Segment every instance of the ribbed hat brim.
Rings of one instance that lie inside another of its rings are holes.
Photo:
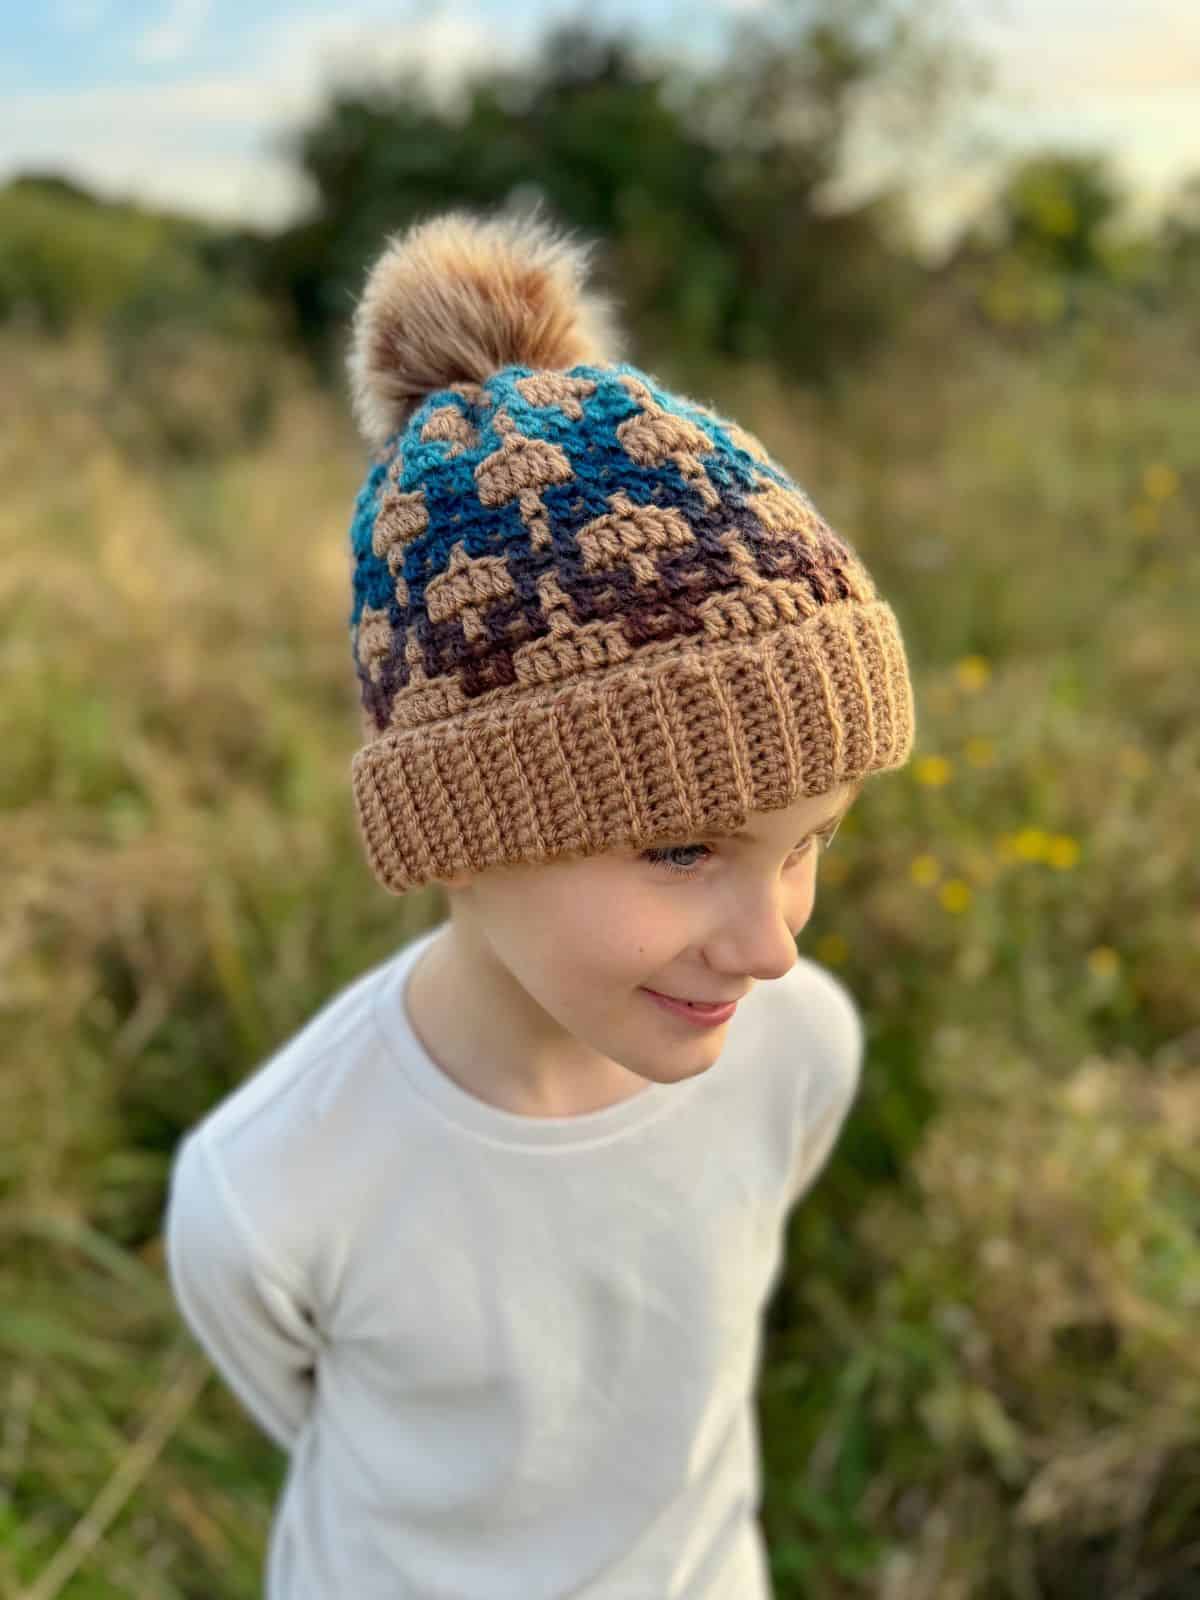
[[[916,728],[911,686],[898,622],[886,601],[829,603],[805,621],[750,640],[630,660],[551,689],[492,698],[477,711],[422,726],[388,729],[356,753],[351,766],[356,811],[371,870],[384,888],[397,895],[465,870],[690,840],[702,831],[737,831],[751,812],[777,809],[908,761]]]

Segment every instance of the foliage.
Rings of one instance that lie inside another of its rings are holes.
[[[555,216],[601,242],[600,268],[619,295],[635,343],[644,353],[700,348],[720,358],[766,359],[813,379],[871,347],[900,314],[921,275],[905,249],[903,206],[898,192],[834,206],[828,195],[841,170],[859,98],[887,76],[895,80],[893,99],[920,94],[927,128],[939,104],[952,98],[961,69],[949,41],[932,51],[918,22],[882,0],[770,8],[743,24],[716,66],[695,70],[651,59],[637,44],[576,22],[553,29],[530,65],[478,74],[457,103],[446,104],[417,75],[344,86],[294,142],[294,157],[318,196],[314,215],[280,235],[264,253],[262,284],[292,306],[298,327],[329,363],[363,272],[388,233],[423,215],[456,203],[482,209],[540,198]],[[924,72],[907,85],[902,69],[918,57]]]
[[[152,457],[202,458],[256,436],[267,424],[273,403],[271,382],[283,326],[251,284],[244,241],[204,224],[97,198],[64,179],[25,177],[0,190],[0,320],[60,339],[84,328],[101,329],[107,342],[112,385],[104,404],[109,426],[125,446]]]
[[[1035,361],[983,332],[954,298],[934,293],[880,359],[822,400],[761,366],[708,368],[703,389],[759,433],[857,547],[899,612],[917,677],[918,747],[909,770],[870,782],[822,865],[818,905],[800,948],[844,975],[869,1025],[864,1088],[831,1164],[795,1213],[769,1323],[761,1390],[766,1528],[779,1600],[1028,1600],[1180,1600],[1197,1586],[1197,1372],[1191,1335],[1200,1283],[1195,953],[1200,895],[1194,828],[1198,439],[1192,356],[1177,322],[1149,311],[1061,334]],[[0,1171],[0,1587],[15,1593],[49,1570],[88,1511],[105,1511],[65,1593],[83,1599],[257,1594],[269,1520],[286,1466],[185,1339],[165,1283],[160,1233],[168,1163],[181,1134],[336,990],[440,913],[431,895],[393,901],[373,888],[354,829],[346,778],[358,722],[347,635],[346,523],[363,464],[343,407],[311,387],[294,359],[277,358],[278,414],[261,435],[205,460],[131,451],[110,428],[111,349],[92,337],[49,342],[9,330],[2,359],[20,381],[0,394],[0,475],[10,535],[0,566],[5,601],[0,940],[6,953]]]
[[[993,204],[1001,248],[1064,273],[1103,273],[1108,266],[1107,235],[1120,212],[1123,196],[1107,155],[1038,153],[1019,160],[1003,181]]]
[[[165,1283],[160,1230],[169,1161],[183,1132],[346,982],[441,914],[435,894],[390,901],[370,882],[348,802],[347,771],[359,724],[349,655],[346,526],[363,464],[342,397],[319,389],[288,335],[305,335],[331,372],[362,270],[386,232],[449,201],[518,203],[535,194],[600,241],[599,269],[624,303],[637,359],[755,430],[859,549],[900,616],[917,678],[918,746],[910,769],[870,784],[839,833],[801,949],[843,974],[869,1026],[864,1088],[830,1165],[797,1210],[768,1324],[761,1392],[766,1527],[778,1600],[1183,1600],[1200,1586],[1200,1381],[1190,1335],[1200,1297],[1195,789],[1200,425],[1195,389],[1200,179],[1183,186],[1156,236],[1120,226],[1124,202],[1105,163],[1049,151],[1013,165],[992,209],[937,271],[909,258],[902,188],[840,206],[831,201],[858,103],[907,60],[901,104],[934,104],[953,74],[910,14],[873,0],[832,1],[749,16],[711,74],[692,79],[578,26],[557,35],[528,72],[483,74],[452,107],[417,80],[343,88],[301,137],[297,153],[319,196],[314,215],[271,240],[115,205],[54,177],[0,189],[0,478],[4,506],[0,948],[4,953],[0,1138],[0,1590],[93,1599],[255,1595],[284,1464],[188,1343]]]
[[[1193,258],[1187,182],[1155,230],[1130,222],[1132,197],[1117,176],[1107,153],[1044,150],[1015,159],[1002,176],[993,195],[963,232],[947,268],[973,300],[984,320],[994,329],[1028,348],[1063,329],[1096,325],[1109,317],[1121,317],[1131,304],[1180,307],[1195,298],[1199,275],[1186,269]]]

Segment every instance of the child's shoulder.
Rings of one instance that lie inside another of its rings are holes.
[[[289,1038],[197,1123],[182,1142],[176,1159],[182,1174],[184,1148],[204,1148],[207,1160],[188,1169],[208,1187],[217,1186],[222,1207],[239,1219],[241,1229],[276,1271],[289,1271],[296,1282],[324,1239],[336,1243],[353,1225],[360,1199],[385,1156],[387,1132],[394,1122],[386,1114],[388,1066],[375,1010],[379,990],[397,960],[394,955],[343,986]]]
[[[864,1024],[856,1001],[845,983],[827,968],[801,953],[795,965],[780,982],[770,985],[774,1010],[771,1020],[772,1032],[802,1056],[804,1066],[813,1083],[823,1082],[822,1097],[830,1091],[835,1097],[852,1095],[861,1070],[865,1039]]]
[[[210,1109],[193,1133],[202,1129],[209,1140],[225,1144],[263,1142],[269,1130],[319,1121],[344,1080],[377,1056],[378,1034],[376,1015],[377,992],[398,959],[395,953],[341,986],[303,1024],[263,1059],[236,1088]]]
[[[855,998],[845,983],[829,969],[807,956],[798,953],[796,965],[785,977],[790,1003],[798,1008],[811,1023],[827,1030],[835,1043],[840,1042],[853,1046],[860,1042],[863,1027],[861,1015]]]

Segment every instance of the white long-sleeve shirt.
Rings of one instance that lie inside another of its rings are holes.
[[[839,981],[803,956],[784,979],[759,985],[739,1004],[717,1062],[699,1077],[650,1087],[599,1112],[533,1119],[487,1104],[444,1074],[423,1047],[404,1009],[405,980],[435,928],[347,986],[183,1139],[173,1165],[164,1229],[169,1280],[186,1323],[246,1411],[290,1456],[266,1557],[265,1600],[769,1600],[771,1589],[758,1519],[761,1479],[754,1404],[764,1307],[778,1278],[788,1212],[827,1160],[859,1081],[863,1036],[857,1009]]]

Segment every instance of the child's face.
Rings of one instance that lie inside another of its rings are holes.
[[[782,978],[796,962],[795,939],[813,913],[821,826],[843,813],[859,787],[847,785],[824,795],[801,799],[789,808],[750,815],[742,839],[681,840],[649,852],[621,848],[598,856],[500,868],[451,880],[454,934],[463,985],[505,1020],[505,1032],[535,1083],[548,1083],[553,1062],[614,1062],[647,1079],[670,1082],[705,1071],[719,1056],[728,1023],[701,1027],[651,1000],[647,988],[672,997],[715,1003],[741,999],[759,982]]]

